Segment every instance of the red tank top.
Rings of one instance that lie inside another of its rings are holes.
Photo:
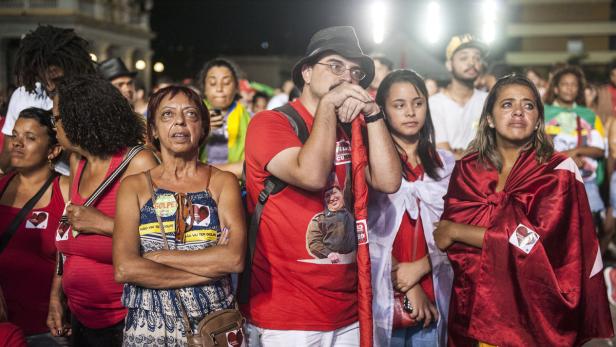
[[[64,208],[64,202],[59,184],[59,177],[52,182],[52,194],[49,204],[42,208],[34,208],[20,225],[5,249],[0,254],[0,286],[3,290],[7,305],[9,321],[20,327],[26,335],[36,334],[48,332],[46,320],[48,310],[50,289],[55,269],[55,258],[56,250],[54,241],[57,226]],[[4,233],[9,225],[21,209],[0,204],[0,234]],[[4,191],[9,182],[15,175],[14,172],[0,179],[0,192]]]
[[[112,237],[95,234],[80,233],[76,238],[72,236],[72,231],[68,230],[61,239],[58,234],[56,241],[57,248],[65,257],[64,270],[62,282],[70,310],[81,323],[90,328],[98,329],[114,325],[124,319],[126,311],[121,302],[123,286],[115,281],[112,260]],[[116,197],[120,183],[120,179],[116,179],[92,206],[111,218],[115,218],[115,209]],[[79,195],[79,184],[86,161],[82,159],[79,163],[71,188],[71,204],[82,205],[89,198]],[[112,156],[105,178],[109,176],[121,163],[127,150],[123,150]]]
[[[416,220],[411,219],[408,213],[405,212],[400,225],[399,230],[393,243],[392,254],[399,262],[411,262],[419,259],[427,255],[427,246],[420,217]],[[420,284],[426,295],[433,304],[435,299],[432,276],[430,272],[421,279]],[[406,175],[406,179],[411,182],[421,179],[424,173],[422,165],[419,165],[415,168],[410,170],[409,174]]]

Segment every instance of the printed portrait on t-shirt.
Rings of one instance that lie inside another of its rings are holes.
[[[28,219],[26,221],[25,228],[28,229],[46,229],[48,224],[48,219],[49,215],[47,212],[41,211],[32,211]]]
[[[193,204],[193,208],[194,224],[196,226],[209,226],[210,222],[210,212],[209,207],[205,205]]]
[[[303,259],[299,261],[321,264],[349,264],[356,262],[357,236],[355,230],[355,220],[352,210],[352,193],[350,165],[344,165],[350,163],[350,153],[345,155],[344,151],[350,152],[350,146],[347,141],[339,141],[337,145],[336,166],[329,179],[323,194],[323,210],[315,215],[311,220],[307,228],[306,237],[306,243],[307,251],[314,259]],[[342,183],[339,177],[344,177]],[[341,170],[343,174],[339,176]]]
[[[63,221],[61,220],[58,226],[55,240],[58,241],[63,241],[68,240],[69,231],[71,230],[71,226],[70,225],[67,221]],[[66,209],[68,205],[69,204],[66,204],[63,211],[63,216],[67,215],[66,214]]]

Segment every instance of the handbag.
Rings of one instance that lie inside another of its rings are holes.
[[[182,320],[185,330],[188,346],[193,347],[234,346],[242,346],[244,343],[244,332],[243,328],[245,319],[237,308],[220,310],[211,313],[205,316],[199,323],[195,333],[191,327],[187,312],[182,301],[179,291],[176,288],[175,293],[178,300],[182,316]],[[159,214],[155,212],[159,226],[163,241],[164,249],[169,250],[169,246],[167,240],[163,222]],[[149,186],[152,199],[155,202],[155,194],[151,177],[150,171],[146,171],[145,173]]]
[[[412,306],[405,293],[394,291],[393,316],[393,323],[392,325],[393,329],[405,328],[417,325],[419,323],[410,316],[413,311]],[[414,236],[414,242],[411,259],[415,260],[417,252],[417,241],[418,243],[417,231],[415,231]]]
[[[395,291],[394,294],[393,317],[393,321],[392,328],[395,329],[405,328],[417,325],[419,323],[411,317],[412,309],[411,305],[408,299],[405,294],[401,292]]]

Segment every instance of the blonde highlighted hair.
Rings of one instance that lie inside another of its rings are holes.
[[[497,150],[496,141],[496,129],[490,127],[488,119],[492,114],[499,95],[503,88],[510,85],[518,85],[526,87],[531,91],[538,111],[538,119],[537,128],[524,146],[522,150],[535,150],[538,164],[545,163],[552,155],[554,151],[553,145],[551,139],[547,134],[545,130],[545,126],[544,107],[540,95],[535,86],[529,79],[521,75],[511,74],[499,79],[491,90],[487,98],[482,112],[480,118],[476,136],[469,146],[467,153],[478,152],[478,160],[487,166],[493,165],[500,172],[502,169],[502,158],[500,154]]]

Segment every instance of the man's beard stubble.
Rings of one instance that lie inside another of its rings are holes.
[[[453,68],[452,73],[453,78],[457,80],[471,89],[474,88],[474,82],[479,78],[480,74],[478,72],[477,75],[473,78],[467,78],[458,74],[456,70],[454,69]]]

